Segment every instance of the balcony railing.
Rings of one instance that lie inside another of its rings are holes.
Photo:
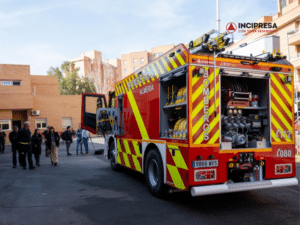
[[[296,54],[291,56],[290,59],[291,60],[295,59],[300,58],[300,53],[298,53]]]

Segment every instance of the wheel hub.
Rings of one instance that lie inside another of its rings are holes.
[[[148,175],[151,186],[155,187],[156,185],[157,187],[158,181],[158,171],[159,171],[157,162],[155,161],[157,160],[152,159],[149,163]]]

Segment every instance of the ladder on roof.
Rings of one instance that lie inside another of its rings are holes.
[[[210,52],[210,53],[214,52],[216,53],[221,52],[225,50],[225,47],[229,47],[234,41],[233,34],[229,33],[226,31],[222,33],[218,31],[213,29],[196,39],[189,42],[186,46],[190,51],[191,54],[195,54],[203,52]]]

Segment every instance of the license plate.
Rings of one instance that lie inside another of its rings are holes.
[[[218,160],[202,160],[200,161],[193,161],[192,163],[192,167],[194,168],[198,168],[213,167],[218,167]]]

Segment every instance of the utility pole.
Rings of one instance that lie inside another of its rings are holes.
[[[220,20],[221,22],[220,17],[220,4],[219,0],[217,0],[217,29],[220,33]]]

